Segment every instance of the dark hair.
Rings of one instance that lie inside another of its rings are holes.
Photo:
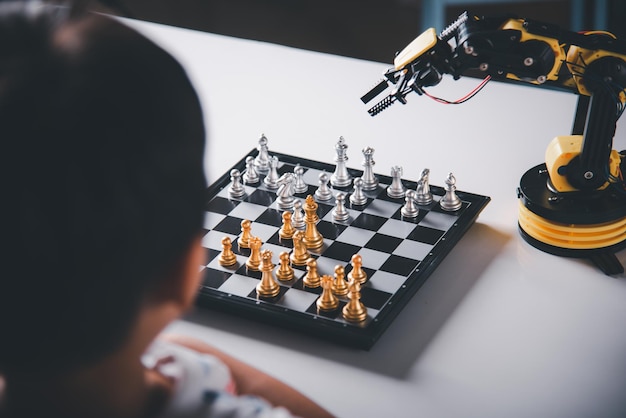
[[[1,192],[0,238],[3,242],[0,258],[0,372],[64,369],[96,360],[115,349],[124,339],[145,293],[157,281],[166,279],[201,230],[206,182],[203,169],[204,127],[200,102],[183,68],[172,56],[142,35],[114,19],[98,15],[70,16],[69,9],[31,3],[0,3],[0,96]]]

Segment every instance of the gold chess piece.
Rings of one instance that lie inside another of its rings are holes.
[[[276,270],[276,275],[279,280],[284,281],[288,281],[294,278],[294,271],[290,264],[290,258],[288,252],[281,252],[279,255],[280,264]]]
[[[246,263],[247,268],[254,271],[258,271],[261,263],[261,251],[260,251],[262,243],[260,238],[256,237],[250,237],[250,246],[251,252],[249,257]]]
[[[351,280],[349,286],[349,291],[348,295],[349,301],[342,310],[342,314],[344,318],[348,321],[353,322],[360,322],[364,321],[367,317],[367,309],[360,300],[361,296],[360,289],[361,287],[359,282],[355,280]]]
[[[335,274],[335,279],[332,286],[332,292],[339,296],[345,296],[348,292],[348,284],[345,279],[345,270],[343,266],[337,265],[334,270]]]
[[[262,297],[269,298],[277,296],[280,292],[280,287],[274,278],[273,271],[274,265],[272,262],[272,253],[270,250],[266,250],[261,253],[262,264],[261,268],[262,274],[261,281],[256,285],[257,296]]]
[[[319,219],[317,213],[318,205],[315,201],[312,195],[308,195],[305,200],[304,210],[305,212],[305,232],[303,241],[307,248],[315,250],[321,248],[323,245],[323,237],[319,232],[316,225]]]
[[[339,306],[339,302],[338,298],[334,295],[331,289],[333,281],[333,277],[329,275],[323,275],[321,278],[321,284],[323,289],[322,293],[316,302],[317,308],[322,311],[330,311],[335,310]]]
[[[361,284],[365,283],[367,280],[367,274],[362,268],[362,256],[358,254],[354,254],[351,259],[352,269],[350,273],[348,273],[348,281],[353,279],[357,281]]]
[[[251,221],[246,219],[245,219],[241,221],[241,234],[238,240],[238,244],[239,248],[250,248],[251,228]]]
[[[285,211],[282,215],[282,225],[278,232],[280,237],[284,239],[292,239],[293,235],[296,230],[293,226],[291,220],[292,215],[290,211]]]
[[[321,282],[317,267],[317,262],[314,258],[310,258],[306,263],[307,267],[307,272],[303,280],[304,285],[310,288],[315,288],[319,287]]]
[[[303,240],[304,236],[302,231],[297,230],[292,237],[293,241],[293,251],[290,257],[292,264],[299,266],[304,266],[307,262],[310,257],[306,246],[305,245]]]
[[[232,249],[232,240],[226,236],[221,239],[222,251],[219,256],[218,259],[219,264],[223,266],[231,266],[237,263],[237,258],[235,254]]]

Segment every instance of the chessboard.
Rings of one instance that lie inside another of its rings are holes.
[[[367,198],[363,205],[353,205],[346,197],[344,209],[349,215],[346,220],[337,221],[333,215],[336,203],[334,198],[327,201],[317,201],[317,229],[323,238],[323,247],[309,251],[309,257],[316,260],[319,275],[334,275],[337,266],[342,266],[347,275],[352,269],[352,257],[357,253],[362,259],[361,270],[367,274],[367,279],[360,287],[360,304],[367,313],[363,320],[346,320],[342,314],[344,306],[350,302],[349,296],[338,296],[338,307],[333,310],[319,310],[317,302],[323,292],[322,286],[310,287],[305,284],[306,266],[292,265],[294,277],[286,281],[273,279],[280,286],[276,296],[263,298],[256,292],[263,273],[248,268],[246,264],[252,250],[237,245],[242,233],[242,221],[249,221],[251,234],[262,241],[262,250],[272,252],[274,266],[279,265],[279,254],[293,251],[293,240],[281,238],[279,231],[284,221],[284,210],[277,203],[277,191],[265,185],[262,174],[255,184],[240,182],[238,197],[232,197],[233,170],[244,174],[252,159],[258,157],[260,148],[254,148],[207,189],[204,244],[207,253],[206,264],[201,266],[203,278],[197,302],[198,306],[227,312],[280,327],[366,350],[370,349],[473,223],[489,201],[489,197],[456,190],[461,206],[455,210],[443,210],[439,202],[446,192],[442,187],[429,185],[433,199],[429,205],[417,205],[417,216],[406,217],[401,214],[406,201],[405,197],[389,197],[387,189],[393,182],[393,177],[376,174],[378,185],[374,190],[362,192]],[[298,166],[301,180],[307,184],[306,190],[294,194],[294,199],[304,203],[320,186],[320,174],[332,174],[337,165],[271,152],[278,161],[273,174],[293,173]],[[220,262],[225,237],[229,238],[236,261],[227,267]],[[335,197],[340,192],[350,197],[354,187],[353,183],[345,187],[330,186]],[[408,190],[415,190],[419,183],[402,179],[402,185]],[[363,171],[347,168],[348,175],[355,179],[364,175]]]

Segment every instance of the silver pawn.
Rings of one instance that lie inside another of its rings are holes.
[[[279,178],[278,169],[278,157],[272,156],[270,160],[270,168],[268,173],[263,181],[268,188],[273,190],[278,188],[279,184],[278,183]]]
[[[429,205],[433,200],[433,196],[430,190],[429,179],[429,169],[427,168],[422,171],[419,181],[418,179],[416,190],[417,194],[416,200],[417,204],[422,205]]]
[[[330,179],[331,184],[336,187],[344,187],[350,185],[352,181],[351,177],[347,170],[346,163],[348,160],[346,153],[348,147],[342,135],[335,146],[336,154],[335,159],[336,165],[335,170]]]
[[[387,193],[389,197],[394,198],[401,198],[405,196],[406,190],[405,186],[402,183],[401,179],[403,172],[402,166],[395,166],[391,168],[392,183],[387,189]]]
[[[243,175],[243,181],[248,184],[255,184],[259,182],[260,178],[255,166],[254,157],[248,156],[246,159],[246,169]]]
[[[277,182],[279,186],[276,193],[277,197],[276,201],[279,208],[285,210],[293,208],[294,198],[294,183],[295,179],[294,174],[290,173],[284,173]]]
[[[442,209],[448,211],[455,211],[461,208],[462,202],[456,193],[456,180],[453,174],[449,173],[446,179],[444,188],[446,192],[439,202]]]
[[[305,220],[305,216],[304,212],[302,208],[302,204],[300,200],[296,199],[293,206],[293,213],[291,218],[292,226],[297,229],[304,229],[306,225]]]
[[[373,158],[374,149],[370,147],[365,147],[362,151],[364,158],[362,165],[364,169],[362,177],[363,183],[363,190],[368,191],[375,190],[378,186],[378,180],[375,176],[373,172],[373,166],[375,162]]]
[[[245,189],[241,181],[241,175],[240,171],[236,169],[232,169],[230,172],[230,176],[231,184],[228,189],[229,196],[235,198],[241,197],[245,195]]]
[[[332,192],[328,186],[329,178],[327,173],[325,171],[319,175],[319,185],[317,189],[314,194],[318,201],[326,201],[331,200],[333,196]]]
[[[351,194],[349,199],[352,205],[361,206],[367,204],[367,197],[363,193],[362,186],[363,188],[363,180],[360,178],[355,178],[353,183],[354,187],[353,193]]]
[[[294,188],[294,192],[297,193],[304,193],[308,190],[308,186],[304,181],[303,179],[304,169],[301,165],[297,164],[294,168],[295,179]]]
[[[266,173],[270,168],[270,158],[268,148],[268,141],[265,135],[261,133],[261,136],[258,141],[258,145],[257,148],[259,152],[255,159],[255,165],[258,171],[262,173]]]
[[[340,222],[348,220],[350,215],[348,211],[345,206],[345,194],[340,192],[336,195],[335,200],[336,198],[336,203],[335,207],[332,212],[333,219]]]
[[[417,217],[419,213],[419,209],[416,205],[415,199],[416,197],[416,192],[413,190],[408,190],[405,195],[405,203],[401,209],[401,215],[408,218],[413,218]]]

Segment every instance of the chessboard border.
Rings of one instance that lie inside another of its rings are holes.
[[[402,287],[392,295],[385,307],[364,329],[337,321],[315,320],[318,318],[307,313],[290,310],[280,306],[225,293],[202,285],[195,303],[198,307],[220,311],[298,332],[307,334],[343,345],[366,350],[371,348],[401,311],[467,231],[474,223],[479,214],[490,201],[490,197],[458,190],[457,194],[462,201],[469,203],[463,210],[457,222],[447,230],[437,246],[436,254],[430,253],[420,261],[419,265],[407,278]],[[253,149],[207,188],[205,201],[208,202],[230,184],[230,171],[237,168],[242,174],[246,167],[246,157],[256,157],[258,150]],[[320,169],[332,173],[335,165],[272,151],[270,155],[278,157],[280,162],[294,165],[299,164],[305,168]],[[377,174],[380,184],[391,184],[391,177]],[[445,193],[442,187],[431,185],[432,194],[441,195]],[[364,171],[348,168],[348,172],[353,178],[361,176]],[[417,182],[403,179],[404,185],[408,188],[416,189]],[[351,186],[335,188],[349,190]]]

